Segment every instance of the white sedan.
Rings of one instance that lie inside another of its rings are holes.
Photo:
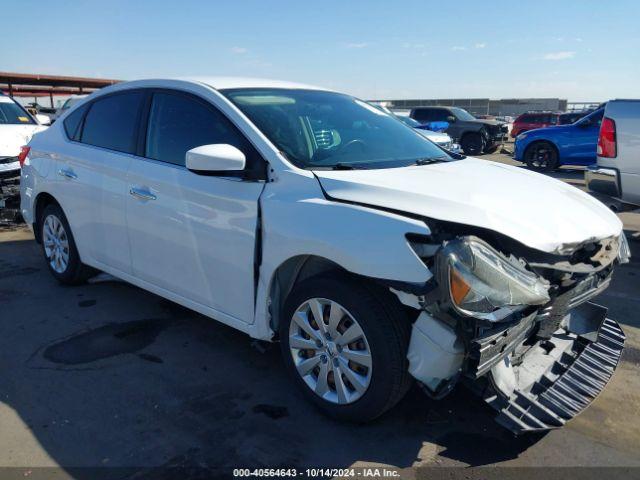
[[[43,125],[20,105],[11,98],[0,94],[0,178],[19,176],[20,168],[19,158],[22,147],[28,144],[34,134],[46,129],[47,127]],[[42,122],[46,122],[43,117]]]
[[[265,80],[212,78],[193,80],[146,80],[122,83],[105,88],[69,110],[50,129],[34,137],[24,158],[21,180],[21,213],[32,227],[51,275],[64,284],[76,284],[101,270],[265,341],[280,341],[285,366],[309,400],[332,417],[357,422],[372,420],[399,403],[415,378],[432,398],[443,398],[458,384],[471,385],[499,412],[498,422],[516,432],[557,428],[584,409],[603,388],[618,364],[625,337],[617,323],[606,317],[606,310],[587,301],[608,287],[614,268],[630,258],[619,218],[591,196],[557,180],[515,167],[450,154],[391,116],[354,97],[317,87]]]

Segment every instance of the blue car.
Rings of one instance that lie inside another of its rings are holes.
[[[515,143],[514,156],[515,160],[525,163],[532,168],[547,171],[551,171],[563,165],[591,165],[596,163],[596,150],[600,126],[603,116],[604,108],[601,108],[571,124],[554,126],[527,131],[517,136]]]

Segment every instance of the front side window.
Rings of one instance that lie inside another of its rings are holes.
[[[256,162],[254,151],[247,140],[223,114],[204,102],[181,94],[167,93],[154,93],[149,118],[146,141],[145,157],[173,164],[184,166],[186,152],[196,147],[211,144],[231,144],[243,152],[247,158],[247,165],[250,166]]]
[[[414,130],[390,115],[362,101],[349,96],[332,92],[296,89],[235,89],[222,91],[271,141],[293,163],[302,168],[388,168],[410,165],[425,159],[453,160],[450,156]]]
[[[81,142],[88,144],[126,153],[135,153],[136,127],[144,94],[140,90],[120,93],[97,99],[92,103],[86,116],[82,130]]]
[[[0,124],[24,125],[29,124],[36,124],[32,118],[23,108],[8,97],[0,97]]]

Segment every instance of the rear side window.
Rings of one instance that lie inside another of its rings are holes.
[[[189,96],[181,94],[158,92],[153,95],[147,130],[145,156],[149,158],[177,165],[184,166],[186,151],[199,146],[211,144],[231,144],[246,154],[247,166],[250,170],[260,161],[256,152],[241,132],[220,112],[205,102]]]
[[[433,115],[433,114],[432,110],[426,109],[418,109],[413,112],[413,118],[420,122],[427,122],[432,121]]]
[[[449,110],[443,109],[434,109],[432,115],[431,120],[434,121],[448,121],[448,116],[453,116],[451,112]]]
[[[533,116],[531,115],[522,115],[515,121],[522,123],[532,123],[533,121]]]
[[[78,141],[80,136],[80,125],[88,106],[88,105],[79,108],[66,117],[63,123],[67,135],[71,140]]]
[[[81,140],[84,143],[126,153],[134,153],[136,140],[136,126],[144,93],[137,91],[115,94],[95,101],[91,105],[84,122]]]

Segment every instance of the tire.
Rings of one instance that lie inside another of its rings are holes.
[[[524,157],[525,162],[530,169],[541,171],[550,172],[559,167],[558,153],[554,145],[545,141],[536,141],[529,145],[525,150]]]
[[[492,154],[496,152],[499,146],[499,144],[494,144],[490,146],[486,146],[484,150],[482,151],[486,154]]]
[[[66,217],[60,206],[56,204],[49,204],[44,210],[39,221],[42,249],[49,271],[60,283],[68,285],[78,285],[97,273],[94,269],[81,263],[74,239]]]
[[[385,413],[404,397],[412,382],[408,369],[407,352],[410,333],[410,323],[399,303],[387,290],[340,272],[311,277],[295,286],[286,301],[279,327],[280,341],[283,358],[287,369],[305,396],[327,415],[338,420],[362,423],[370,421]],[[317,299],[318,312],[322,312],[322,324],[316,323],[312,305]],[[336,311],[336,328],[331,329],[334,307]],[[312,331],[313,337],[300,327],[301,322]],[[329,331],[329,337],[322,340],[322,330]],[[356,372],[359,388],[352,381]],[[355,352],[360,358],[356,361],[351,361]],[[304,376],[298,369],[309,370]],[[359,329],[363,335],[351,334]],[[369,361],[361,361],[368,355]]]
[[[467,133],[462,137],[461,141],[461,145],[465,155],[480,155],[486,147],[486,141],[484,137],[479,133],[471,132],[473,133]]]

